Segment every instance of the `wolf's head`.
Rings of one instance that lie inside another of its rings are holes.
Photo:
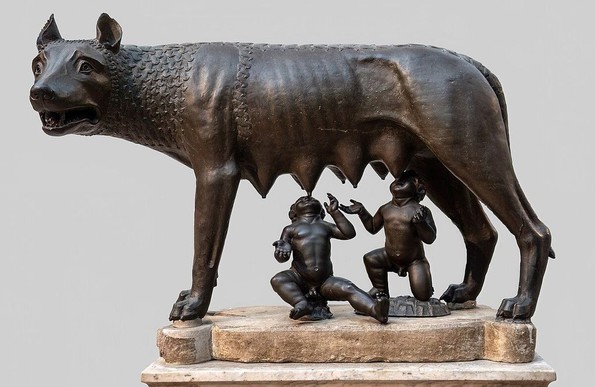
[[[97,21],[97,37],[93,40],[66,41],[62,38],[52,15],[40,33],[37,40],[38,54],[33,60],[32,65],[35,81],[30,91],[30,102],[41,118],[43,130],[48,134],[57,136],[71,133],[84,134],[93,134],[97,132],[102,118],[107,112],[112,86],[107,60],[110,55],[119,52],[122,33],[120,25],[106,14],[102,14]]]

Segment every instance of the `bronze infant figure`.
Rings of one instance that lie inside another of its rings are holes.
[[[280,239],[274,243],[275,249],[275,258],[280,262],[286,262],[293,252],[291,268],[275,275],[271,280],[271,285],[284,301],[293,306],[289,317],[296,320],[305,316],[312,316],[312,320],[328,318],[332,316],[327,306],[327,301],[349,301],[356,311],[370,316],[382,323],[388,322],[389,301],[387,297],[375,299],[346,279],[334,276],[330,257],[331,251],[330,238],[351,239],[356,235],[354,227],[339,210],[339,203],[333,195],[327,194],[330,202],[325,204],[325,209],[332,217],[336,224],[324,221],[325,211],[319,201],[310,196],[302,196],[291,207],[289,214],[292,223],[284,228]]]
[[[418,45],[382,46],[344,45],[316,45],[294,46],[239,43],[199,43],[153,46],[122,45],[122,27],[105,13],[98,18],[96,38],[88,40],[63,40],[52,15],[37,38],[38,53],[31,64],[35,79],[30,91],[30,104],[39,114],[44,132],[55,137],[68,134],[113,136],[141,144],[173,157],[194,171],[196,181],[194,254],[191,289],[181,293],[171,312],[170,320],[202,318],[208,310],[239,181],[247,178],[264,198],[280,174],[291,174],[306,192],[311,194],[325,166],[329,168],[342,180],[357,185],[368,163],[383,178],[389,173],[397,179],[405,169],[414,169],[426,183],[428,197],[459,227],[467,248],[467,263],[462,283],[449,286],[442,297],[449,302],[462,303],[475,299],[481,291],[498,236],[479,203],[483,202],[515,236],[521,253],[520,278],[517,295],[503,301],[497,315],[504,318],[529,319],[534,313],[551,249],[549,232],[529,204],[514,173],[509,143],[507,111],[501,84],[494,74],[474,59],[445,49]]]
[[[379,297],[388,297],[389,293],[387,272],[394,272],[403,277],[408,275],[413,296],[420,301],[428,301],[434,292],[429,263],[426,258],[422,243],[432,244],[436,237],[436,228],[433,218],[429,209],[419,203],[425,197],[425,188],[415,171],[409,170],[401,174],[398,179],[391,183],[390,188],[392,200],[380,207],[373,217],[361,203],[353,200],[350,206],[340,205],[341,210],[350,214],[358,214],[366,230],[374,235],[384,227],[386,238],[385,247],[374,250],[364,255],[364,262],[368,275],[373,286],[372,293]]]

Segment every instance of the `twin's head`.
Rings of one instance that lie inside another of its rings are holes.
[[[426,193],[425,186],[415,171],[411,170],[407,170],[400,175],[390,186],[390,191],[394,199],[403,199],[413,197],[418,203],[424,198]]]
[[[291,205],[289,213],[289,218],[293,221],[302,216],[311,215],[319,215],[323,219],[325,215],[325,211],[321,203],[316,199],[311,196],[304,196],[297,199],[295,203]]]
[[[415,171],[411,170],[406,170],[396,180],[391,183],[390,187],[390,191],[394,199],[401,199],[412,198],[419,203],[425,197],[426,193],[425,185]],[[325,215],[325,211],[320,201],[308,195],[300,197],[296,202],[291,205],[289,213],[289,218],[293,221],[302,216],[319,216],[322,220]]]

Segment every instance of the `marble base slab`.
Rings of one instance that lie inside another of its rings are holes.
[[[531,363],[511,364],[479,360],[467,362],[429,363],[269,363],[242,363],[222,361],[212,361],[191,365],[170,365],[161,358],[142,372],[141,381],[151,387],[247,386],[275,385],[280,386],[366,386],[465,387],[495,387],[514,386],[537,387],[547,386],[556,379],[555,371],[537,355]]]
[[[495,321],[496,311],[485,306],[464,310],[455,310],[448,316],[425,318],[389,318],[389,324],[383,325],[368,316],[356,315],[350,305],[330,305],[334,315],[332,319],[320,321],[295,321],[288,318],[289,306],[262,306],[237,308],[208,314],[198,326],[172,325],[159,330],[157,341],[161,357],[169,364],[190,364],[213,360],[254,363],[358,363],[381,362],[448,362],[486,360],[515,363],[531,362],[535,354],[536,328],[531,324]]]

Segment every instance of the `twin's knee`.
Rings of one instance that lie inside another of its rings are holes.
[[[413,290],[414,296],[417,300],[422,301],[429,301],[431,297],[433,294],[433,289],[430,285],[430,288],[418,289]]]
[[[341,297],[343,295],[352,294],[356,291],[356,287],[352,282],[348,280],[336,281],[326,281],[321,287],[321,293],[328,296],[332,298]]]
[[[410,277],[410,283],[412,292],[415,298],[421,301],[428,301],[434,293],[431,277],[428,270],[426,275],[420,276],[412,276],[411,272],[409,273]]]
[[[341,289],[344,293],[351,294],[355,292],[356,291],[356,287],[355,286],[351,281],[344,282],[346,283],[341,284]]]
[[[271,278],[270,283],[273,289],[279,289],[283,284],[287,282],[287,280],[285,276],[281,274],[278,274]]]
[[[363,261],[365,266],[368,267],[376,267],[381,265],[380,259],[379,258],[377,254],[372,253],[368,253],[363,256]]]

